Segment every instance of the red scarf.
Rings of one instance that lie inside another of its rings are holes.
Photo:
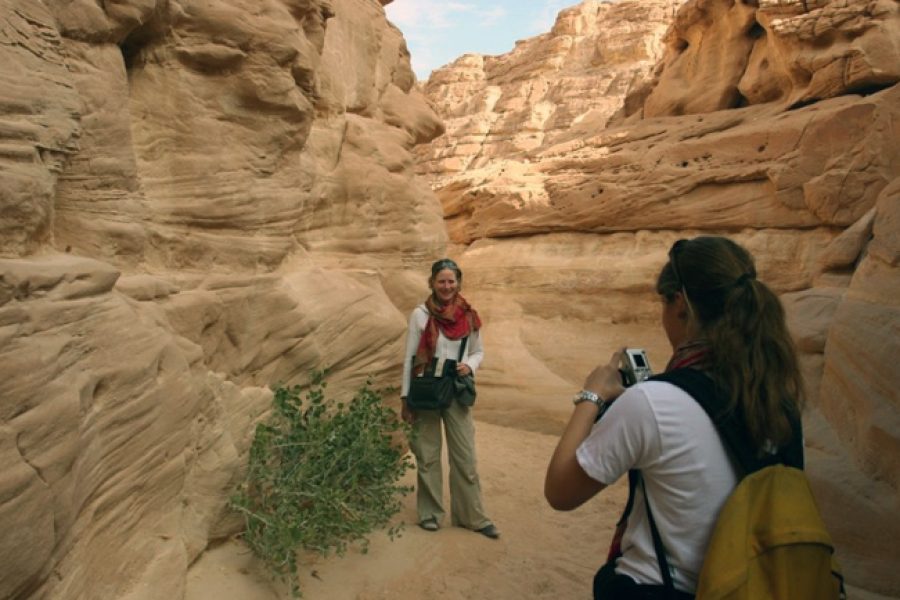
[[[708,341],[700,339],[686,342],[683,343],[676,348],[665,370],[666,372],[681,368],[688,367],[694,368],[700,370],[707,370],[711,367],[710,346]]]
[[[441,305],[432,294],[425,303],[429,316],[422,333],[416,353],[413,367],[415,376],[421,375],[434,358],[439,333],[443,334],[447,339],[458,340],[481,328],[482,323],[477,313],[459,293],[447,305]]]

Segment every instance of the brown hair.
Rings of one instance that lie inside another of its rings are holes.
[[[456,262],[448,258],[444,258],[433,263],[431,267],[431,275],[429,279],[429,285],[431,285],[439,272],[443,270],[450,270],[455,272],[457,280],[461,287],[462,279],[462,272]]]
[[[669,261],[663,268],[657,280],[657,292],[670,303],[679,290],[684,294],[702,335],[711,345],[711,375],[723,388],[731,391],[730,408],[740,410],[754,445],[762,452],[770,442],[781,448],[790,441],[804,401],[804,391],[794,344],[787,330],[783,308],[778,298],[768,286],[757,280],[753,258],[745,248],[724,237],[705,236],[675,242],[669,254]]]

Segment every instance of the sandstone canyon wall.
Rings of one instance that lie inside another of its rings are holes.
[[[688,0],[665,28],[674,4],[624,1],[613,5],[588,0],[561,13],[551,33],[518,43],[510,53],[496,57],[466,56],[432,74],[423,89],[448,126],[445,136],[417,149],[419,172],[428,177],[443,205],[449,234],[466,273],[466,290],[485,316],[487,360],[479,375],[480,385],[492,395],[479,414],[500,424],[516,418],[525,427],[556,430],[570,411],[559,391],[577,389],[586,373],[623,344],[647,346],[656,369],[664,365],[670,351],[658,324],[659,307],[651,285],[674,239],[706,233],[731,235],[756,254],[760,275],[782,295],[802,357],[811,399],[806,424],[809,470],[852,585],[899,597],[900,521],[900,378],[893,363],[900,354],[900,129],[900,3],[894,0],[770,1]]]
[[[412,147],[439,135],[443,126],[416,89],[404,41],[375,0],[0,0],[0,443],[4,471],[0,478],[0,598],[119,599],[182,598],[187,568],[212,540],[237,531],[225,508],[256,420],[269,407],[271,383],[304,382],[309,370],[330,367],[333,394],[345,394],[371,373],[383,384],[396,382],[406,312],[425,291],[423,271],[447,243],[438,203],[428,187],[413,175]]]
[[[898,78],[900,27],[897,0],[739,3],[716,0],[678,2],[585,2],[562,13],[553,30],[500,57],[465,56],[423,85],[431,106],[416,86],[401,33],[387,23],[379,0],[0,0],[0,453],[6,466],[0,476],[0,598],[182,598],[187,568],[212,541],[235,532],[236,522],[224,509],[255,421],[269,406],[269,383],[304,380],[310,368],[332,368],[331,393],[344,394],[368,374],[394,384],[406,312],[424,293],[423,268],[451,242],[466,271],[466,292],[485,317],[488,359],[479,375],[479,416],[494,422],[556,433],[569,412],[568,398],[588,369],[625,341],[645,345],[658,368],[667,357],[650,283],[673,240],[702,232],[732,234],[758,255],[761,274],[784,295],[813,395],[807,423],[810,469],[853,585],[898,596],[900,434],[894,361],[900,340]],[[440,202],[413,169],[431,179]]]

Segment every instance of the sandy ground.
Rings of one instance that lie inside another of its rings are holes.
[[[570,513],[557,513],[546,504],[542,491],[545,468],[558,438],[554,436],[478,422],[476,426],[476,441],[486,509],[501,531],[500,540],[491,540],[473,532],[449,526],[449,516],[439,532],[427,532],[417,527],[413,493],[406,497],[399,518],[407,524],[400,538],[391,541],[384,532],[373,533],[368,553],[350,552],[343,557],[306,557],[301,567],[301,584],[306,600],[454,599],[591,598],[590,583],[596,569],[603,562],[615,522],[623,504],[628,487],[618,484],[581,509]],[[240,543],[230,541],[207,552],[190,570],[186,600],[271,600],[289,597],[284,586],[271,583],[258,563]],[[414,474],[409,472],[409,481],[414,483]]]
[[[383,530],[372,534],[367,555],[353,550],[343,557],[305,556],[301,562],[301,585],[305,600],[519,600],[523,598],[590,600],[592,575],[604,560],[612,531],[628,493],[625,479],[574,512],[558,513],[546,504],[542,491],[545,468],[558,439],[556,435],[476,421],[476,441],[486,509],[503,534],[497,541],[469,531],[447,526],[434,534],[417,528],[413,493],[406,497],[398,520],[407,524],[401,537],[391,541]],[[186,600],[279,600],[290,598],[286,585],[271,581],[261,565],[240,542],[231,541],[207,551],[188,573]],[[848,587],[850,600],[887,600],[887,597]],[[414,483],[414,473],[408,473],[408,483]]]

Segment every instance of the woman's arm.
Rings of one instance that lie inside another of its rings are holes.
[[[423,312],[418,307],[412,311],[410,316],[407,331],[407,337],[404,354],[403,365],[403,379],[401,383],[401,417],[403,421],[411,425],[416,419],[415,412],[408,407],[406,399],[409,391],[412,368],[413,357],[418,347],[422,332],[427,321],[427,315],[419,315]]]
[[[427,315],[422,319],[422,312],[417,306],[410,315],[407,331],[403,362],[403,378],[401,384],[401,398],[405,399],[408,394],[410,378],[412,373],[412,358],[415,354],[418,348],[419,342],[424,326],[427,321]]]
[[[462,362],[457,367],[458,372],[463,375],[477,371],[481,364],[484,356],[483,344],[481,338],[480,331],[472,331],[468,340],[465,355]]]
[[[576,454],[578,448],[591,432],[600,408],[592,402],[585,401],[576,405],[571,417],[549,463],[546,475],[544,493],[549,505],[558,510],[571,510],[580,506],[607,486],[590,477],[579,464]],[[583,389],[594,392],[604,401],[611,401],[616,398],[624,391],[618,369],[620,353],[616,351],[608,364],[597,367],[587,378]]]
[[[592,402],[582,402],[577,405],[555,450],[547,470],[544,489],[545,497],[553,509],[565,511],[575,509],[604,489],[605,485],[587,475],[578,462],[576,456],[576,450],[590,432],[600,408]]]

